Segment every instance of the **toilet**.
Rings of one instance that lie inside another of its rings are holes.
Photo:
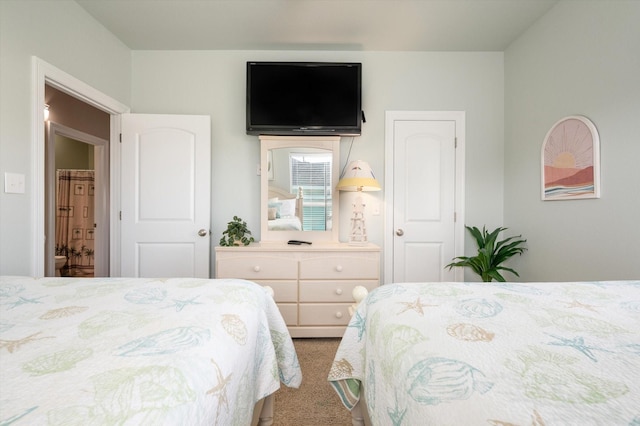
[[[67,260],[66,256],[55,256],[55,275],[56,277],[60,277],[62,276],[61,271],[62,268],[65,264]]]

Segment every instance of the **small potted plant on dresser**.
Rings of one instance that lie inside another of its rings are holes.
[[[256,240],[251,235],[251,231],[247,228],[247,223],[237,216],[234,216],[232,221],[228,222],[227,228],[223,233],[222,237],[219,242],[220,246],[231,246],[248,245]]]

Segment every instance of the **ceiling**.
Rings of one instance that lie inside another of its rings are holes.
[[[76,2],[132,50],[301,50],[364,51],[502,51],[560,0],[76,0]]]

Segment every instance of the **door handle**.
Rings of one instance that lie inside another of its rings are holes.
[[[399,236],[403,236],[404,234],[404,233],[403,229],[399,228],[396,231],[396,235]]]
[[[205,229],[201,229],[198,231],[198,235],[201,237],[204,237],[208,235],[210,232]]]

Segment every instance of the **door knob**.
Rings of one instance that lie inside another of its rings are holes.
[[[202,237],[204,237],[208,235],[209,231],[208,231],[204,229],[200,229],[198,232],[198,235]]]
[[[400,229],[400,228],[396,230],[396,235],[399,236],[403,236],[404,234],[404,233],[403,229]]]

